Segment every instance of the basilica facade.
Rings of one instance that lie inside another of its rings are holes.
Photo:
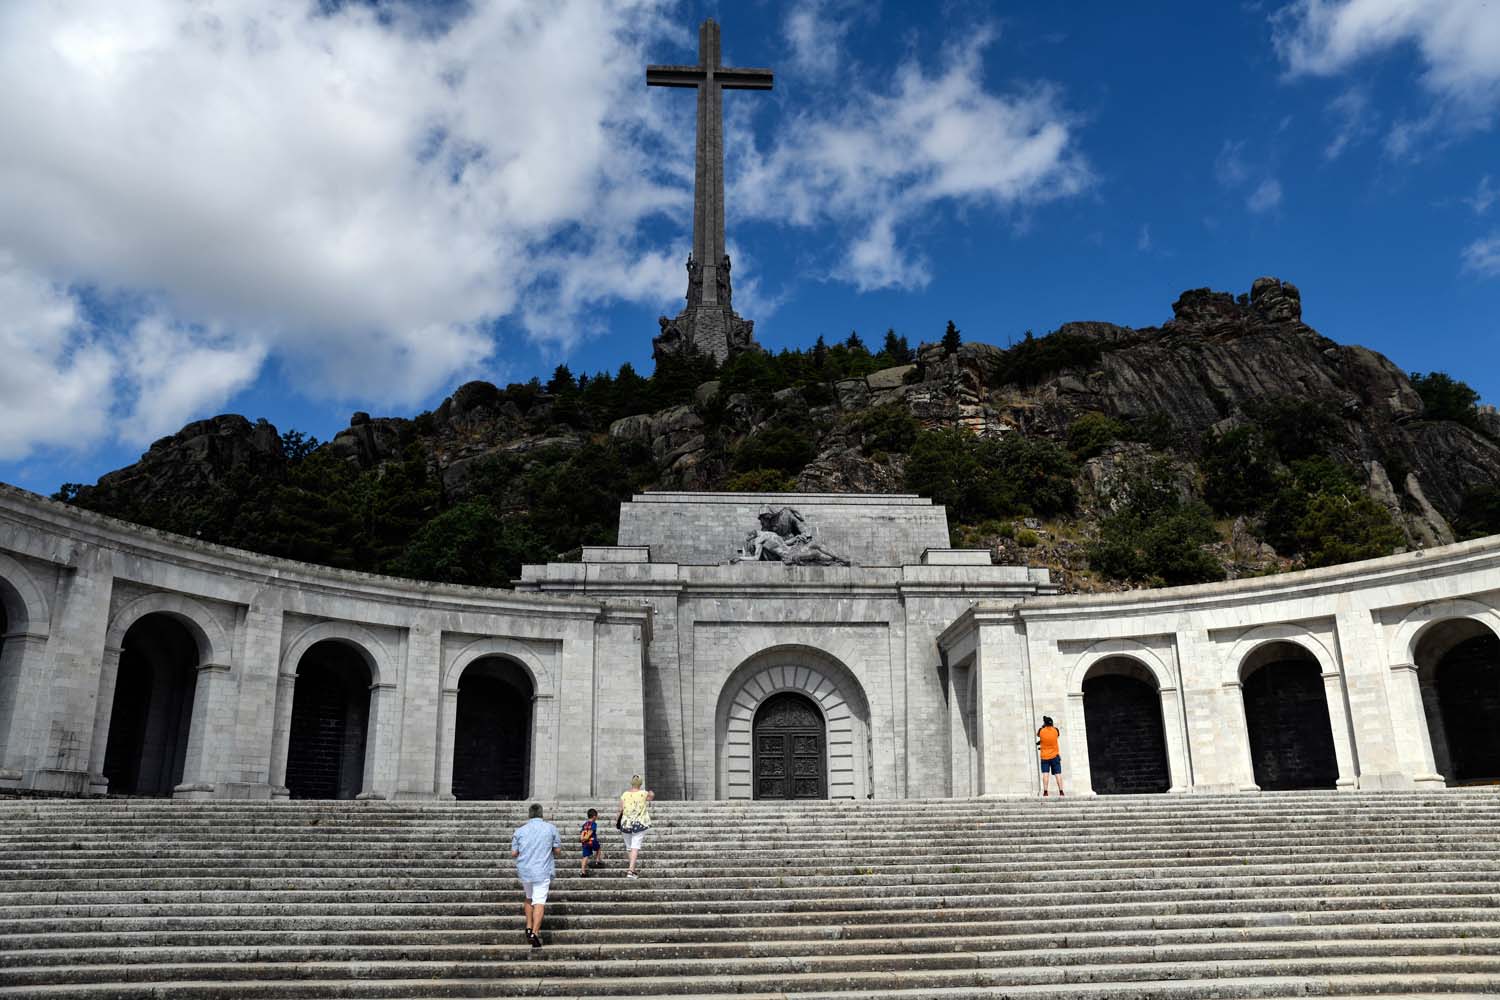
[[[1039,794],[1033,735],[1043,714],[1059,723],[1065,775],[1072,794],[1436,787],[1500,779],[1500,536],[1319,570],[1211,585],[1061,597],[1043,569],[993,565],[988,551],[951,549],[945,511],[916,495],[645,493],[622,505],[618,546],[585,548],[581,562],[528,566],[510,591],[408,581],[285,561],[142,528],[0,486],[0,787],[199,798],[584,799],[613,796],[636,771],[666,799],[920,798]]]

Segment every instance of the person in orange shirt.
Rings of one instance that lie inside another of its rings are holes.
[[[1037,744],[1039,751],[1043,785],[1043,796],[1049,795],[1048,787],[1050,778],[1055,776],[1060,798],[1064,795],[1062,776],[1062,763],[1059,745],[1059,731],[1050,716],[1043,716],[1043,726],[1037,731]]]

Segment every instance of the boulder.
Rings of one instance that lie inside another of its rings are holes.
[[[907,375],[917,370],[915,363],[883,369],[872,373],[866,377],[865,381],[868,388],[875,392],[898,388],[904,385]]]

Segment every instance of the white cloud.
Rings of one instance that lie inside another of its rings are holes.
[[[1248,181],[1251,172],[1243,157],[1244,140],[1237,141],[1225,140],[1215,161],[1215,175],[1221,186],[1228,188],[1238,187]]]
[[[1463,271],[1487,278],[1500,278],[1500,233],[1494,233],[1488,237],[1475,240],[1462,250],[1461,259]]]
[[[789,68],[810,77],[827,78],[839,69],[843,54],[843,44],[851,26],[852,19],[861,9],[851,0],[803,0],[789,10],[783,22],[783,35],[789,47]]]
[[[1137,242],[1137,249],[1141,252],[1148,252],[1152,246],[1152,239],[1149,224],[1143,224],[1140,230]]]
[[[1491,186],[1491,176],[1487,174],[1481,177],[1475,193],[1472,197],[1463,199],[1471,208],[1476,215],[1485,215],[1500,197],[1500,193]]]
[[[1324,148],[1324,158],[1331,161],[1339,158],[1347,148],[1369,137],[1374,131],[1368,96],[1359,88],[1351,88],[1332,100],[1326,108],[1336,122],[1334,136]]]
[[[656,169],[647,151],[679,151],[642,98],[645,49],[667,35],[655,0],[600,5],[584,0],[558,0],[541,18],[529,0],[477,4],[451,31],[425,31],[403,21],[401,6],[352,4],[324,17],[309,3],[267,5],[250,0],[83,1],[65,5],[8,4],[0,8],[0,117],[7,125],[0,156],[0,242],[31,270],[59,281],[146,293],[162,302],[167,327],[223,330],[209,375],[239,385],[246,363],[276,353],[319,395],[410,405],[477,367],[495,348],[492,322],[510,315],[531,322],[531,335],[564,348],[585,333],[577,317],[600,300],[661,302],[681,294],[676,275],[635,253],[641,220],[687,202],[680,182]]]
[[[1297,0],[1272,16],[1274,47],[1292,75],[1339,75],[1362,61],[1399,47],[1414,46],[1423,67],[1419,82],[1433,100],[1433,108],[1413,119],[1396,125],[1386,142],[1391,155],[1408,156],[1418,153],[1417,141],[1434,132],[1487,126],[1500,106],[1500,4],[1478,0]]]
[[[0,367],[0,460],[20,460],[40,446],[72,448],[104,436],[108,431],[110,390],[118,361],[98,343],[82,317],[77,300],[39,276],[17,266],[12,255],[0,250]]]
[[[121,349],[121,377],[127,387],[120,395],[132,399],[119,425],[119,438],[127,443],[143,445],[179,429],[185,422],[222,403],[254,380],[265,358],[266,347],[254,342],[237,344],[222,335],[181,327],[154,313],[138,320]]]
[[[642,67],[691,42],[672,0],[497,0],[465,7],[439,28],[402,2],[350,3],[324,15],[316,3],[265,4],[256,0],[79,0],[68,4],[0,4],[0,249],[17,304],[6,317],[0,451],[14,456],[40,445],[89,445],[115,434],[143,441],[228,400],[272,361],[315,398],[394,407],[420,404],[464,377],[506,366],[497,327],[510,320],[557,354],[597,331],[601,308],[624,302],[672,307],[686,287],[680,252],[646,231],[664,218],[685,230],[691,211],[691,102],[644,86]],[[763,157],[745,128],[730,129],[735,214],[819,231],[818,259],[842,261],[825,275],[864,288],[922,286],[931,276],[918,243],[923,217],[944,206],[1020,211],[1085,189],[1091,178],[1057,94],[1040,86],[1002,94],[983,87],[980,32],[945,54],[934,73],[908,62],[874,91],[853,82],[830,111],[814,105],[786,121]],[[842,0],[810,7],[802,59],[863,12]],[[136,305],[91,327],[70,287]],[[735,277],[751,299],[761,294],[743,261]],[[749,101],[732,100],[729,114],[753,115]]]
[[[984,89],[981,54],[992,36],[980,31],[963,45],[946,51],[943,69],[931,75],[913,61],[898,67],[890,93],[855,86],[830,113],[805,112],[783,123],[774,145],[763,153],[745,148],[734,155],[745,164],[729,198],[742,215],[800,226],[833,225],[848,231],[848,250],[831,276],[861,289],[921,287],[932,277],[920,249],[904,237],[907,230],[946,205],[1020,210],[1082,191],[1093,181],[1088,166],[1076,149],[1073,121],[1052,89],[1041,86],[1003,96]]]
[[[1259,214],[1274,210],[1280,206],[1282,199],[1282,188],[1278,180],[1274,178],[1267,178],[1261,182],[1247,198],[1246,207],[1252,212]]]

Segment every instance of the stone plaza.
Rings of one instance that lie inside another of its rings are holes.
[[[380,577],[281,560],[145,529],[7,487],[0,488],[0,781],[8,788],[206,798],[583,799],[614,792],[640,771],[665,799],[871,799],[1038,795],[1034,734],[1044,713],[1060,724],[1066,776],[1074,793],[1424,788],[1500,779],[1500,695],[1493,683],[1500,634],[1500,537],[1346,565],[1226,583],[1101,595],[1059,596],[1045,569],[993,565],[988,550],[950,549],[946,511],[917,496],[646,493],[622,504],[618,546],[585,548],[581,562],[527,566],[514,590],[488,590]]]

